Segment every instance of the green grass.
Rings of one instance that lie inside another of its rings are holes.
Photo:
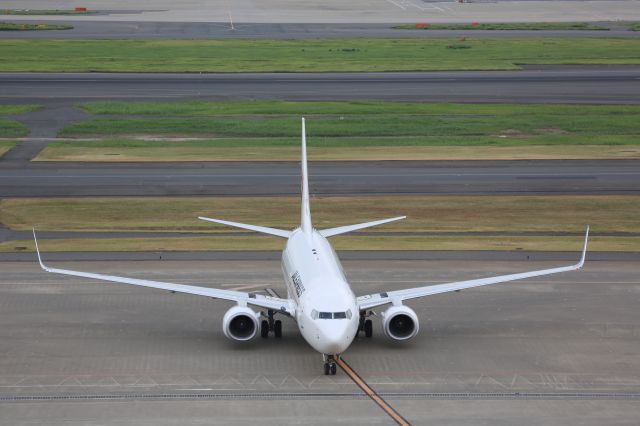
[[[31,104],[19,104],[13,105],[0,105],[0,115],[14,115],[23,114],[39,110],[43,108],[43,105]]]
[[[119,117],[99,118],[75,123],[61,130],[59,135],[71,137],[111,136],[110,140],[99,142],[78,142],[90,147],[159,146],[167,142],[137,141],[116,136],[138,135],[193,136],[215,137],[215,140],[180,142],[181,146],[236,147],[298,146],[300,126],[299,115],[308,116],[307,132],[315,147],[404,146],[506,146],[574,144],[597,145],[634,145],[640,143],[640,106],[632,106],[435,104],[380,102],[332,102],[302,103],[279,101],[265,102],[244,102],[216,103],[210,102],[162,103],[96,103],[83,105],[86,110],[94,113],[156,115],[162,117],[136,118]]]
[[[81,15],[94,13],[96,12],[88,11],[63,10],[57,9],[41,9],[43,10],[35,9],[0,9],[0,15]]]
[[[47,24],[41,23],[37,24],[27,23],[14,23],[0,22],[0,31],[29,31],[52,30],[64,30],[73,29],[73,26],[64,24]]]
[[[314,161],[336,161],[431,160],[559,160],[640,159],[640,145],[524,145],[502,146],[463,145],[453,146],[436,145],[432,146],[382,146],[353,147],[349,146],[331,147],[319,147],[311,145],[308,149],[310,158]],[[163,162],[199,161],[300,161],[300,146],[259,146],[229,147],[207,146],[185,146],[173,141],[151,141],[153,150],[132,140],[132,146],[96,147],[76,146],[72,143],[50,145],[37,156],[36,161],[122,162],[146,162],[150,161]]]
[[[399,29],[426,30],[528,30],[587,30],[610,30],[606,27],[584,22],[558,22],[554,23],[548,22],[532,22],[528,23],[478,23],[474,25],[470,23],[453,23],[449,24],[443,23],[425,24],[406,24],[393,27]]]
[[[633,105],[586,105],[564,104],[476,104],[374,101],[359,100],[327,102],[323,101],[305,102],[278,100],[252,100],[248,101],[180,101],[158,102],[106,101],[84,103],[79,106],[87,112],[93,114],[175,116],[199,116],[252,115],[266,116],[279,115],[356,115],[379,114],[428,115],[502,115],[525,114],[574,115],[583,113],[608,115],[636,113],[640,113],[640,107]]]
[[[76,72],[93,71],[128,72],[286,72],[468,70],[519,69],[519,64],[640,64],[640,39],[586,38],[468,39],[464,42],[457,39],[378,39],[352,38],[345,39],[283,40],[0,40],[0,57],[13,59],[0,62],[0,71],[8,72],[27,71]],[[462,44],[470,48],[454,49],[448,47]]]
[[[638,232],[640,228],[640,196],[389,196],[385,197],[314,197],[312,204],[314,223],[319,229],[407,214],[409,219],[370,229],[372,232],[389,231],[413,232],[418,231],[447,231],[451,232],[486,231],[520,232],[529,231],[565,231],[580,234],[589,223],[594,232]],[[0,222],[11,229],[28,230],[35,226],[40,230],[79,231],[174,231],[197,232],[230,232],[232,228],[198,220],[196,216],[207,216],[286,229],[293,229],[299,223],[299,201],[297,197],[134,197],[128,198],[107,197],[103,198],[62,198],[6,199],[0,200]]]
[[[321,148],[355,148],[378,147],[440,147],[444,146],[455,147],[510,147],[566,145],[607,145],[611,146],[640,145],[640,137],[624,135],[615,137],[594,135],[584,136],[579,135],[571,137],[551,135],[542,135],[535,137],[523,138],[472,136],[460,136],[456,137],[440,136],[331,137],[319,137],[310,142],[312,149]],[[88,149],[103,148],[257,148],[288,147],[299,149],[301,139],[293,137],[279,137],[249,138],[239,137],[233,138],[180,140],[144,139],[59,140],[51,142],[48,146],[54,148],[84,148]]]
[[[29,133],[27,127],[17,121],[3,118],[0,118],[0,138],[15,137],[20,137],[25,136]]]
[[[630,24],[629,29],[632,31],[640,31],[640,23],[638,22]]]
[[[17,142],[13,141],[0,141],[0,157],[1,157],[9,150],[15,146]]]
[[[640,142],[640,106],[405,103],[366,101],[336,102],[294,102],[273,100],[220,102],[191,101],[169,102],[95,102],[83,104],[82,108],[89,113],[112,115],[76,123],[62,130],[60,136],[80,138],[97,137],[103,139],[60,141],[52,142],[36,159],[40,161],[289,161],[299,158],[300,115],[308,117],[307,129],[310,139],[310,153],[315,160],[491,159],[600,159],[638,158]]]

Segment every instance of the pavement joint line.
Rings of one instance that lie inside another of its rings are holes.
[[[251,393],[159,393],[99,394],[34,395],[0,395],[0,403],[25,402],[75,401],[112,400],[187,400],[192,399],[215,400],[284,400],[307,399],[325,399],[332,400],[348,398],[353,399],[365,399],[370,397],[364,393],[308,392],[281,393],[275,392],[255,392]],[[425,392],[421,393],[399,392],[381,392],[377,394],[391,399],[457,400],[640,400],[640,393],[614,392],[577,392],[555,393],[517,392]]]

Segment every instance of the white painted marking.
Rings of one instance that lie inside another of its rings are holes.
[[[232,16],[230,10],[228,13],[230,22],[231,30],[235,30],[235,28],[233,22]]]
[[[214,389],[210,388],[180,388],[174,390],[183,391],[211,391]]]
[[[390,0],[386,0],[387,2],[392,4],[403,10],[406,10],[406,8],[400,4],[395,2],[396,1]]]

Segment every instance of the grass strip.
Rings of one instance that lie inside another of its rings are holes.
[[[284,40],[46,40],[0,40],[0,57],[9,57],[13,60],[0,62],[0,71],[9,72],[29,71],[74,72],[102,71],[107,72],[310,72],[474,70],[520,69],[519,64],[640,64],[640,39],[588,38],[465,39],[383,39],[351,38],[346,39]]]
[[[15,137],[20,137],[25,136],[29,133],[27,127],[23,124],[17,121],[0,117],[0,138]]]
[[[562,136],[566,138],[576,134],[591,135],[640,135],[640,108],[628,113],[608,114],[591,113],[575,108],[575,114],[557,115],[539,112],[530,114],[518,113],[485,116],[481,115],[446,114],[434,115],[403,115],[387,114],[347,115],[332,117],[310,117],[307,129],[309,137],[325,137],[434,136],[450,137],[455,136],[488,136],[523,139],[540,136]],[[163,118],[99,118],[74,123],[60,131],[59,135],[65,137],[119,135],[192,135],[223,137],[295,137],[299,135],[300,121],[298,117],[240,118],[167,117]]]
[[[18,143],[15,141],[0,141],[0,158],[8,151],[16,145]]]
[[[564,251],[580,252],[582,240],[581,236],[555,237],[442,237],[390,236],[386,237],[356,236],[340,236],[332,238],[332,242],[337,250],[357,250],[362,251],[385,250],[456,250],[489,250]],[[75,252],[106,251],[212,251],[283,250],[284,240],[275,237],[241,236],[235,237],[152,238],[77,239],[39,240],[40,250],[44,252],[58,252],[71,251]],[[626,252],[640,252],[640,237],[604,237],[592,236],[590,240],[589,251]],[[0,252],[35,251],[33,240],[0,242]]]
[[[394,160],[516,160],[571,159],[640,159],[640,145],[530,145],[523,144],[510,146],[382,146],[310,147],[309,154],[313,161],[371,161]],[[251,146],[229,147],[211,145],[195,146],[194,141],[184,142],[148,141],[135,141],[131,146],[93,147],[85,142],[81,144],[56,142],[44,149],[34,161],[126,162],[140,162],[151,161],[155,162],[204,161],[299,161],[300,151],[299,146]],[[103,145],[98,141],[97,146]]]
[[[632,196],[391,196],[387,197],[313,197],[312,208],[315,226],[320,229],[407,214],[408,219],[388,225],[372,228],[372,233],[390,230],[400,232],[429,232],[444,231],[455,232],[478,231],[515,232],[569,232],[582,233],[588,223],[595,232],[637,232],[640,228],[640,197]],[[295,197],[131,197],[106,197],[102,198],[10,198],[0,200],[0,223],[14,230],[29,230],[34,226],[40,230],[73,231],[146,231],[229,232],[231,228],[198,220],[196,216],[206,216],[291,230],[299,224],[299,200]]]
[[[333,102],[295,102],[270,100],[259,101],[207,102],[203,101],[171,102],[94,102],[81,105],[88,113],[122,115],[124,117],[103,117],[76,123],[62,130],[59,135],[67,137],[102,137],[106,135],[123,136],[96,141],[57,141],[40,154],[38,161],[190,161],[294,160],[298,158],[299,140],[299,115],[309,116],[310,152],[314,160],[457,159],[636,158],[640,144],[640,106],[568,105],[502,105],[421,103],[367,101]],[[186,136],[199,140],[181,140]],[[583,150],[576,146],[590,146]],[[442,147],[456,148],[449,151]]]
[[[14,105],[0,105],[0,115],[16,115],[23,114],[36,111],[42,109],[43,107],[42,105],[32,104],[18,104]]]
[[[366,115],[370,114],[433,115],[457,116],[476,115],[480,116],[534,114],[561,115],[591,114],[605,115],[628,114],[640,114],[640,107],[636,105],[588,105],[566,104],[494,104],[403,102],[361,100],[341,101],[318,101],[252,100],[211,101],[190,100],[186,101],[156,101],[152,102],[124,101],[100,101],[81,103],[80,107],[86,112],[93,114],[127,115],[180,116],[217,116],[240,115],[272,116],[283,115],[305,116],[320,115]]]
[[[0,22],[0,31],[29,31],[52,30],[66,30],[73,29],[73,26],[64,24],[50,24],[40,23],[36,24],[28,23],[16,23]]]
[[[431,23],[404,24],[392,27],[396,29],[421,30],[512,30],[541,31],[545,30],[549,31],[580,30],[610,30],[606,27],[585,22],[524,22],[520,23]]]
[[[90,14],[96,12],[85,10],[75,10],[53,9],[0,9],[0,15],[83,15]]]

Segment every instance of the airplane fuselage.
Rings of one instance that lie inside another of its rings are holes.
[[[359,312],[355,296],[348,283],[337,255],[328,241],[315,230],[305,234],[301,229],[296,229],[288,240],[282,255],[282,268],[289,297],[297,303],[295,319],[302,336],[314,349],[326,355],[338,355],[345,351],[353,341],[357,334],[359,325]]]

